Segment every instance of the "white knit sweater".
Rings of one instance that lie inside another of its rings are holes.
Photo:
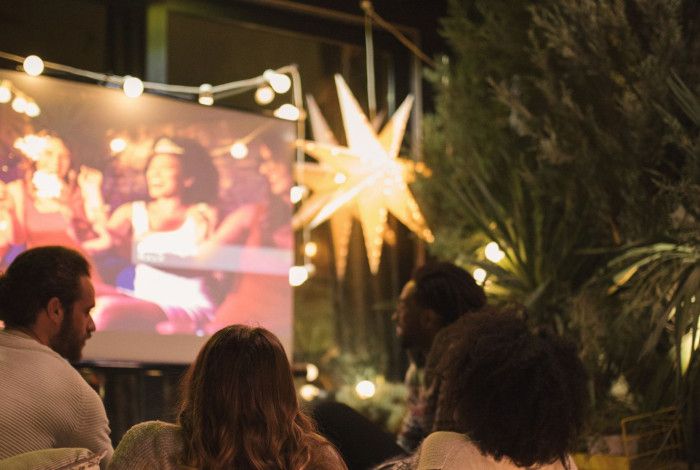
[[[14,331],[0,330],[0,459],[35,450],[60,447],[84,447],[96,453],[108,451],[101,464],[102,469],[107,467],[113,451],[109,437],[109,428],[104,406],[96,393],[67,361],[51,349],[25,334]]]

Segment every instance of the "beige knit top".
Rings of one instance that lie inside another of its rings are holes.
[[[106,453],[101,465],[105,469],[113,451],[109,435],[110,431],[103,403],[97,394],[74,368],[59,354],[26,334],[12,330],[0,330],[0,459],[31,451],[61,447],[86,448],[98,454]]]
[[[192,467],[185,466],[178,463],[183,450],[183,444],[180,426],[174,424],[158,421],[148,421],[134,426],[125,434],[115,451],[109,470],[192,470]],[[348,470],[341,458],[331,445],[317,447],[310,466],[313,470]]]

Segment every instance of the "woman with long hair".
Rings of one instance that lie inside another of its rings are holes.
[[[290,366],[281,343],[276,336],[267,330],[238,325],[222,328],[209,339],[186,374],[183,384],[183,398],[177,425],[155,421],[138,424],[128,431],[116,449],[110,468],[114,470],[163,469],[195,468],[205,470],[239,469],[264,470],[346,470],[346,466],[331,444],[315,432],[313,424],[300,410],[293,382]]]
[[[172,267],[163,261],[171,257],[187,260],[196,258],[199,248],[213,233],[217,223],[218,173],[209,155],[201,145],[191,139],[163,137],[157,140],[145,168],[145,177],[148,193],[147,200],[136,200],[122,205],[113,212],[104,227],[95,227],[101,236],[83,243],[84,249],[95,255],[109,250],[129,247],[134,264],[133,287],[127,296],[120,292],[100,296],[95,314],[95,320],[98,330],[111,329],[155,329],[161,333],[191,333],[199,330],[214,318],[216,305],[209,292],[206,274],[196,269]]]

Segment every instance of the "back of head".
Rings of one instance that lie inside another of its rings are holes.
[[[478,285],[470,274],[462,268],[451,263],[441,262],[427,264],[418,268],[413,275],[415,286],[415,301],[420,307],[431,309],[441,316],[444,325],[452,323],[464,313],[476,311],[482,308],[486,303],[486,297],[482,288]]]
[[[281,344],[272,333],[264,329],[234,325],[222,329],[212,336],[202,349],[183,382],[183,401],[179,417],[185,443],[184,463],[198,468],[219,469],[229,468],[272,469],[299,469],[310,459],[309,436],[312,426],[299,409],[289,364]]]
[[[89,265],[85,258],[78,252],[62,246],[46,246],[30,249],[20,254],[0,277],[0,317],[9,328],[26,327],[33,325],[40,310],[45,307],[51,298],[57,297],[67,312],[80,295],[80,278],[89,275]]]
[[[583,425],[587,400],[586,373],[573,345],[550,333],[544,332],[533,334],[522,320],[512,313],[483,311],[473,315],[465,325],[463,340],[443,363],[449,401],[454,408],[458,431],[464,433],[485,453],[499,459],[504,457],[523,467],[554,462],[559,459],[564,462]]]

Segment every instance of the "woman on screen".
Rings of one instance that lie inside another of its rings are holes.
[[[12,246],[27,248],[46,245],[61,245],[81,250],[81,241],[95,236],[92,226],[92,216],[98,216],[98,212],[91,204],[91,198],[83,193],[78,181],[90,169],[83,167],[79,175],[72,167],[71,153],[61,138],[49,131],[42,131],[36,134],[30,134],[17,139],[13,145],[26,156],[28,165],[23,177],[4,185],[0,193],[0,246],[4,254]]]
[[[145,172],[149,201],[137,200],[118,207],[110,217],[105,227],[98,228],[99,237],[84,243],[84,248],[93,253],[103,252],[114,247],[131,246],[131,257],[134,264],[133,289],[129,296],[117,294],[99,297],[94,319],[99,329],[156,329],[161,333],[190,333],[199,331],[214,318],[215,304],[209,292],[207,273],[187,266],[195,261],[202,242],[211,238],[217,223],[218,173],[210,157],[203,147],[193,140],[181,138],[161,138],[155,143],[152,155],[147,162]]]
[[[346,466],[331,444],[315,432],[312,424],[299,408],[288,359],[278,338],[266,329],[233,325],[221,329],[209,339],[186,374],[183,384],[184,399],[180,409],[178,424],[151,421],[136,425],[127,432],[116,449],[110,466],[111,470],[156,468],[165,469],[196,468],[214,470],[224,469],[289,470],[346,470]]]

